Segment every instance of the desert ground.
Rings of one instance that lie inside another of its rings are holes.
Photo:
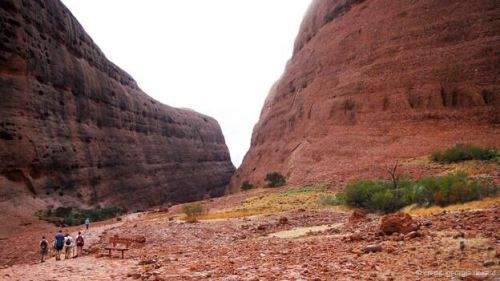
[[[335,182],[292,187],[259,188],[201,202],[206,210],[195,223],[186,222],[180,205],[124,215],[119,218],[92,224],[88,231],[82,226],[64,228],[74,235],[80,229],[86,237],[85,256],[55,262],[53,256],[43,263],[38,260],[37,246],[42,234],[52,238],[58,228],[38,219],[18,227],[16,235],[0,240],[2,265],[0,276],[1,280],[500,280],[500,197],[488,198],[459,205],[426,208],[413,206],[401,210],[411,216],[412,231],[405,234],[398,232],[388,235],[383,232],[382,214],[369,214],[343,206],[321,205],[321,196],[336,193],[341,184]],[[123,260],[117,250],[109,257],[104,249],[109,243],[109,238],[116,235],[134,240]],[[436,166],[434,171],[439,174],[458,167],[449,164],[446,168]],[[485,171],[472,161],[468,167],[470,173]],[[497,170],[487,172],[496,178]],[[409,164],[420,163],[418,159]]]

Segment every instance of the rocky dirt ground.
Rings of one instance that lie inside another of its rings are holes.
[[[1,280],[500,280],[500,198],[489,199],[483,204],[473,203],[448,208],[430,214],[414,215],[410,231],[388,235],[381,233],[380,215],[365,215],[346,209],[313,205],[319,195],[329,192],[327,187],[303,187],[294,189],[260,190],[206,201],[205,205],[211,208],[208,218],[197,223],[184,223],[176,205],[167,212],[154,211],[123,216],[121,221],[112,220],[94,225],[84,233],[87,238],[86,256],[57,262],[53,258],[43,263],[36,262],[36,246],[7,239],[16,246],[8,247],[6,240],[2,240],[2,268],[0,274]],[[116,251],[111,258],[105,255],[103,249],[113,234],[137,240],[122,260]],[[34,223],[18,234],[25,240],[38,242],[40,231],[56,230],[52,227],[42,228]],[[73,233],[80,228],[67,228]],[[220,199],[220,209],[216,208]],[[260,208],[259,214],[253,215]]]
[[[86,238],[85,256],[56,262],[53,257],[43,263],[38,261],[37,246],[42,234],[52,239],[58,228],[39,220],[24,220],[9,231],[15,234],[0,237],[0,280],[392,280],[500,280],[500,197],[489,198],[460,205],[424,208],[412,206],[402,210],[411,217],[401,216],[399,223],[403,228],[383,234],[395,219],[383,219],[382,215],[364,213],[344,207],[320,205],[321,197],[335,193],[345,183],[334,182],[297,187],[284,187],[273,189],[256,189],[219,198],[201,201],[208,212],[201,216],[198,223],[184,223],[181,205],[125,215],[117,219],[92,224],[90,230],[84,230],[82,226],[66,228],[64,232],[75,233],[82,230]],[[432,167],[434,175],[466,169],[474,177],[489,177],[498,183],[498,167],[472,162],[463,167],[455,165],[431,165],[424,159],[413,159],[403,165],[422,167],[427,173]],[[104,249],[113,235],[135,240],[123,260],[116,251],[111,257],[106,255]]]

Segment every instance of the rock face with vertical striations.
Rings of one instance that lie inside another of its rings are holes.
[[[12,207],[14,211],[32,211],[52,205],[56,207],[60,205],[84,207],[99,204],[105,206],[121,206],[131,209],[144,208],[168,202],[181,202],[222,195],[234,170],[221,130],[216,120],[193,111],[169,107],[154,100],[141,91],[130,76],[107,59],[66,7],[59,0],[1,0],[0,6],[0,205]]]
[[[232,178],[231,191],[237,191],[245,179],[261,185],[267,172],[277,171],[286,176],[291,183],[314,182],[328,180],[380,176],[381,167],[396,160],[422,156],[457,143],[472,143],[482,145],[500,146],[500,6],[496,0],[456,1],[314,0],[303,21],[294,46],[294,53],[280,79],[272,88],[263,107],[260,118],[254,129],[250,148],[241,166]]]

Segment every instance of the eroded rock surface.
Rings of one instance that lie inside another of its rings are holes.
[[[140,90],[133,78],[108,60],[61,1],[4,0],[0,4],[0,203],[21,212],[25,211],[32,215],[32,210],[60,204],[82,206],[95,204],[121,206],[131,209],[143,208],[168,202],[178,202],[201,199],[205,197],[222,195],[234,170],[220,127],[215,119],[190,110],[173,108],[155,101]]]
[[[255,184],[262,184],[267,173],[277,171],[286,176],[289,182],[296,183],[386,175],[384,165],[402,159],[420,156],[460,143],[500,146],[500,82],[498,78],[500,58],[496,50],[500,49],[500,6],[496,0],[470,1],[439,1],[329,0],[314,0],[304,19],[295,43],[294,53],[281,78],[272,88],[262,110],[260,118],[254,129],[250,148],[242,164],[232,180],[232,191],[238,190],[245,179]]]

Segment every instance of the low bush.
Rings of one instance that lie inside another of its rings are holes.
[[[352,207],[365,209],[369,211],[394,212],[408,205],[415,204],[426,206],[431,205],[447,206],[451,204],[462,203],[487,197],[496,195],[500,192],[500,187],[490,182],[480,182],[475,180],[469,179],[465,173],[456,173],[447,176],[435,177],[426,177],[415,181],[409,180],[403,180],[398,183],[398,188],[394,188],[392,182],[386,181],[357,181],[350,184],[346,187],[345,191],[337,193],[334,197],[322,198],[320,203],[333,205],[344,204]]]
[[[286,180],[284,176],[277,172],[272,172],[267,174],[265,180],[268,182],[267,187],[277,187],[282,186],[286,184]]]
[[[323,195],[320,199],[320,203],[323,205],[332,205],[334,206],[346,204],[345,195],[345,193],[341,192],[338,193],[333,195]]]
[[[189,222],[196,222],[199,220],[197,220],[200,215],[204,213],[204,208],[202,204],[200,203],[190,203],[182,205],[182,209],[183,212],[186,216],[186,221]]]
[[[64,224],[70,226],[78,225],[83,224],[86,218],[89,218],[93,222],[105,220],[118,216],[122,214],[126,213],[126,209],[118,207],[108,207],[102,208],[98,205],[96,208],[90,209],[81,209],[69,207],[59,207],[54,210],[50,209],[46,211],[41,213],[40,217],[44,218],[48,218],[50,221],[54,218],[61,218]]]
[[[291,188],[280,192],[279,194],[285,196],[292,196],[303,193],[322,193],[326,191],[326,187],[320,184],[318,185],[307,185],[297,188]]]
[[[252,189],[254,187],[253,184],[248,181],[244,181],[241,186],[241,190],[245,191],[248,190]]]
[[[453,147],[441,152],[435,152],[431,157],[432,161],[442,163],[444,164],[453,163],[469,160],[491,160],[499,156],[499,151],[491,148],[483,148],[478,146],[458,144]]]

